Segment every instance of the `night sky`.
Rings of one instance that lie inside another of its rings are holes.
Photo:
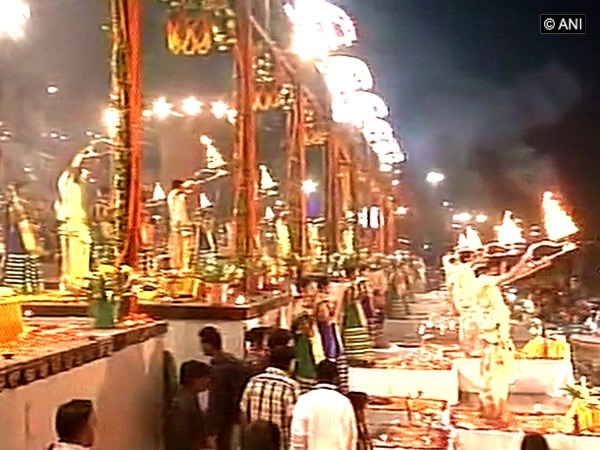
[[[595,236],[600,225],[600,208],[590,199],[600,194],[599,173],[598,101],[600,90],[599,34],[600,18],[600,3],[595,1],[508,1],[376,0],[369,2],[357,0],[339,1],[355,16],[359,24],[360,40],[358,52],[369,60],[377,78],[378,90],[390,101],[394,123],[404,140],[410,159],[410,169],[416,172],[436,168],[450,174],[444,195],[465,208],[488,207],[493,211],[507,207],[531,209],[532,202],[518,200],[537,191],[544,183],[566,195],[587,232]],[[587,13],[587,34],[575,36],[547,36],[539,33],[539,13]],[[524,167],[536,168],[545,163],[551,165],[550,174],[527,188],[522,180],[533,178]],[[473,193],[472,184],[482,188]],[[518,211],[526,216],[531,211]]]

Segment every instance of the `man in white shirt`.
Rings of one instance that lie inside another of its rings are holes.
[[[193,234],[192,224],[188,214],[187,199],[187,190],[191,187],[192,181],[173,180],[172,184],[172,188],[167,197],[167,202],[169,213],[170,227],[169,250],[172,268],[178,270],[190,270],[192,236]]]
[[[314,389],[300,396],[293,413],[291,428],[291,450],[355,450],[357,445],[357,428],[354,410],[349,399],[338,391],[335,385],[337,374],[336,363],[326,360],[317,365],[317,384]]]

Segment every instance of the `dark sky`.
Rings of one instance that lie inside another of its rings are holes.
[[[600,124],[598,101],[600,90],[600,1],[545,1],[523,0],[494,1],[394,0],[338,0],[356,18],[359,25],[360,42],[356,51],[369,60],[377,80],[377,88],[391,104],[393,121],[403,138],[410,158],[410,169],[416,172],[437,168],[450,175],[443,194],[465,207],[482,207],[494,211],[509,207],[526,216],[536,206],[532,199],[541,187],[558,189],[576,210],[577,217],[592,235],[600,224],[600,209],[589,199],[600,194],[600,186],[597,180],[600,169],[600,138],[594,131]],[[556,13],[587,13],[587,35],[557,36],[541,35],[539,31],[539,14]]]

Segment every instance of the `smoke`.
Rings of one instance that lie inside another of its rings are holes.
[[[409,153],[417,163],[433,165],[448,172],[452,181],[454,194],[466,203],[473,202],[481,204],[487,195],[490,206],[503,208],[519,206],[519,198],[526,199],[552,184],[554,178],[549,162],[535,155],[534,151],[524,143],[524,139],[528,130],[543,125],[554,123],[575,106],[581,97],[581,87],[576,77],[564,67],[555,62],[539,69],[516,76],[510,83],[504,85],[454,72],[432,84],[436,90],[429,90],[421,117],[422,125],[409,128],[404,136]]]

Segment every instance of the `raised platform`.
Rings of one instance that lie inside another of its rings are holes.
[[[168,331],[166,338],[166,346],[174,355],[178,363],[191,359],[199,359],[203,357],[197,336],[200,329],[208,325],[216,326],[222,332],[224,348],[238,357],[244,356],[245,349],[244,336],[246,330],[256,326],[271,325],[289,328],[294,300],[292,296],[268,294],[267,295],[251,297],[248,303],[243,305],[216,305],[194,301],[140,302],[140,311],[146,313],[152,317],[167,321]],[[88,313],[88,304],[86,300],[72,296],[66,296],[57,291],[50,291],[40,295],[19,297],[23,312],[29,311],[35,317],[86,317]]]
[[[97,449],[126,450],[134,449],[157,450],[161,448],[161,419],[163,404],[163,387],[164,337],[168,326],[161,322],[114,330],[91,330],[89,319],[34,319],[35,322],[55,323],[59,328],[67,328],[74,336],[72,341],[67,340],[22,352],[16,352],[13,359],[0,362],[0,380],[4,380],[4,389],[0,394],[0,416],[3,422],[3,430],[0,434],[0,448],[10,450],[44,449],[56,439],[53,422],[57,406],[75,398],[91,399],[94,403],[98,418]]]
[[[261,316],[275,308],[287,305],[292,302],[292,297],[285,295],[266,295],[262,296],[251,297],[248,304],[240,305],[216,305],[195,301],[174,300],[166,302],[156,301],[139,303],[141,312],[144,312],[151,316],[167,320],[231,320],[235,321],[253,319]],[[19,296],[23,310],[29,310],[35,315],[50,317],[71,317],[75,316],[82,317],[88,315],[88,302],[83,298],[70,295],[64,295],[57,291],[49,291],[35,296]]]

